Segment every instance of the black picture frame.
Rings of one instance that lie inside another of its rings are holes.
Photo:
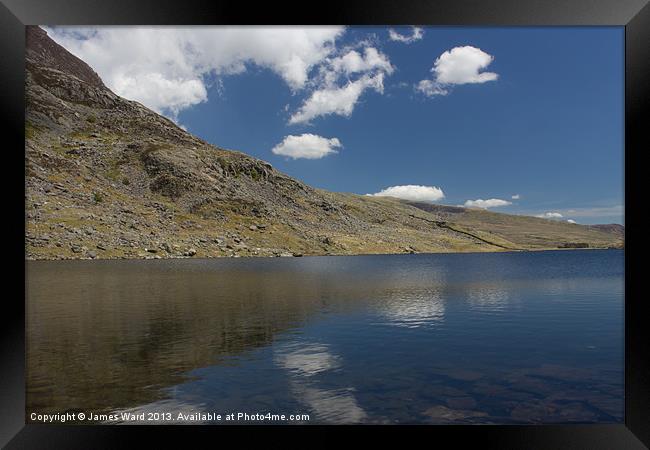
[[[151,447],[160,439],[169,444],[171,438],[186,440],[217,432],[219,439],[236,436],[239,445],[277,431],[278,427],[244,427],[174,427],[162,426],[140,427],[75,426],[24,424],[25,396],[25,286],[24,203],[24,154],[20,149],[24,149],[24,53],[25,25],[230,24],[464,25],[477,26],[625,26],[625,277],[625,421],[620,425],[459,426],[377,427],[343,427],[348,434],[363,434],[365,438],[382,439],[402,432],[414,433],[434,445],[443,439],[457,446],[472,444],[483,447],[540,449],[544,448],[633,449],[650,446],[650,351],[644,304],[646,300],[639,286],[643,268],[632,263],[633,255],[641,251],[640,215],[645,205],[638,203],[643,155],[650,147],[645,118],[650,107],[650,6],[647,0],[412,0],[407,3],[387,0],[328,1],[321,5],[314,3],[248,2],[227,0],[112,0],[0,0],[0,30],[2,51],[0,59],[0,87],[2,123],[6,125],[2,140],[4,168],[2,180],[7,231],[3,244],[6,266],[18,273],[7,275],[8,285],[16,289],[5,289],[1,333],[0,444],[9,448],[114,448],[128,445],[143,434]],[[330,439],[336,427],[281,427],[288,434],[286,442],[313,443],[317,434],[319,442]]]

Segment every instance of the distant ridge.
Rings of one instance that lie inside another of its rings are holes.
[[[597,224],[595,225],[591,225],[590,227],[597,230],[606,232],[623,238],[625,231],[625,227],[620,224]]]

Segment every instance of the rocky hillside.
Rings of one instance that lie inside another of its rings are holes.
[[[40,27],[27,27],[26,64],[26,254],[29,259],[257,256],[286,256],[336,254],[427,252],[490,251],[562,248],[576,243],[583,247],[621,247],[624,237],[616,229],[581,226],[535,218],[349,194],[333,193],[315,189],[278,171],[268,163],[237,152],[216,147],[178,128],[174,123],[138,103],[121,98],[109,90],[89,66],[52,41]]]

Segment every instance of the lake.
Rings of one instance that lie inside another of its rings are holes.
[[[585,423],[622,423],[624,398],[624,254],[622,250],[571,250],[563,251],[471,254],[435,254],[268,258],[27,262],[27,413],[148,413],[172,412],[174,423],[228,423],[211,415],[235,413],[299,415],[286,423],[458,424]],[[137,418],[107,421],[154,423]],[[236,423],[271,423],[272,419]]]

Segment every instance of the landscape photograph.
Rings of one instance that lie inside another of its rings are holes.
[[[42,26],[26,26],[25,95],[26,423],[238,425],[391,425],[624,423],[624,30],[620,27],[267,26]]]

